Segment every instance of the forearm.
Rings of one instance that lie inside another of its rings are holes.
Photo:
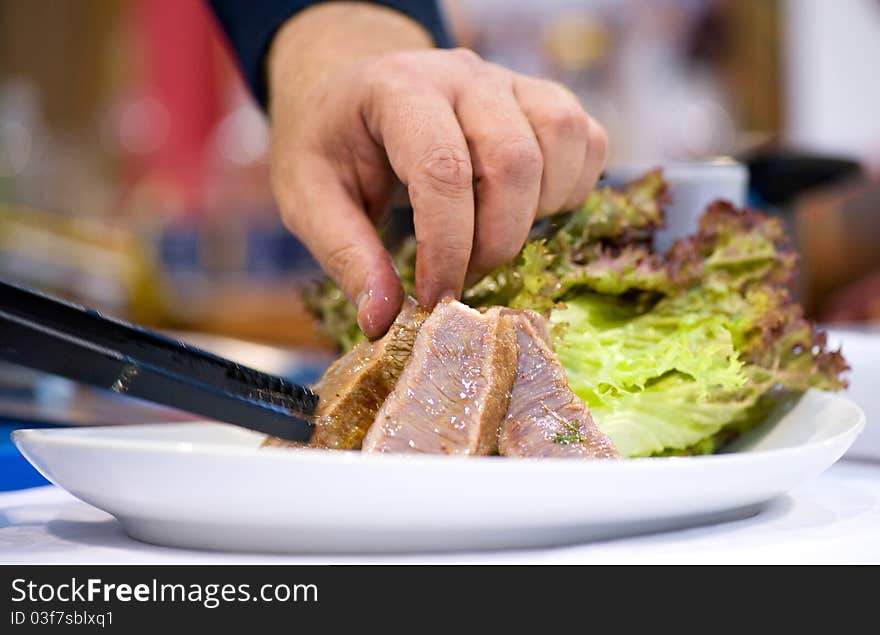
[[[382,6],[359,2],[330,2],[312,6],[289,19],[275,36],[267,58],[267,75],[269,87],[269,111],[272,112],[274,101],[282,100],[287,108],[289,100],[295,99],[299,89],[306,90],[314,81],[330,74],[338,69],[366,58],[397,50],[431,48],[434,44],[431,35],[422,25],[397,11]]]

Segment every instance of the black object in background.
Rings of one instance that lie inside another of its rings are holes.
[[[309,420],[317,404],[317,396],[307,388],[241,365],[139,327],[105,317],[96,312],[0,281],[0,359],[98,387],[162,404],[292,441],[308,441],[313,427]]]
[[[864,176],[861,165],[854,159],[778,149],[759,151],[751,156],[742,159],[749,171],[750,187],[763,201],[775,206],[784,207],[802,193],[810,189]]]

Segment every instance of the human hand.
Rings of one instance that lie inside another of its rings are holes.
[[[406,186],[413,209],[416,240],[416,295],[421,304],[432,307],[443,295],[459,296],[465,283],[514,258],[524,243],[535,218],[579,206],[594,185],[604,165],[606,135],[570,91],[553,82],[524,76],[484,61],[470,50],[432,50],[430,38],[419,25],[398,13],[372,4],[334,2],[313,7],[292,18],[277,34],[270,53],[268,71],[272,133],[272,182],[284,221],[358,307],[358,324],[370,338],[383,334],[398,313],[403,296],[396,271],[374,228],[398,183]]]

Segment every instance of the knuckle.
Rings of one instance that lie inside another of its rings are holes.
[[[393,92],[401,88],[411,87],[414,82],[420,81],[423,76],[422,65],[418,57],[412,51],[403,51],[390,53],[378,58],[373,62],[362,69],[362,78],[367,84],[376,88],[383,92]]]
[[[543,170],[543,158],[540,148],[535,140],[527,137],[515,137],[499,143],[493,154],[490,166],[503,181],[519,185],[525,185],[540,177]]]
[[[559,84],[551,83],[548,93],[554,97],[549,101],[549,106],[541,117],[540,125],[547,128],[555,134],[562,136],[576,135],[585,138],[589,128],[589,118],[577,97],[567,88]]]
[[[396,51],[391,51],[384,54],[377,58],[383,66],[387,66],[403,68],[411,68],[414,61],[414,56],[412,51],[408,50],[400,50]]]
[[[461,62],[469,66],[474,66],[483,61],[478,54],[472,50],[464,47],[460,47],[453,50],[452,54]]]
[[[415,184],[425,186],[433,190],[438,190],[446,193],[459,194],[472,188],[473,174],[471,163],[465,152],[453,146],[436,146],[427,152],[419,163],[417,170],[418,179],[422,182]]]
[[[554,108],[548,113],[547,120],[547,125],[557,134],[561,136],[579,136],[583,139],[586,135],[589,127],[587,115],[578,103],[573,103],[570,101],[563,101],[556,104]]]

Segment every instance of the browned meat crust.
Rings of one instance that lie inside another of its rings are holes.
[[[313,388],[320,398],[316,414],[315,429],[309,445],[313,447],[336,449],[358,449],[378,410],[394,387],[410,356],[416,335],[428,313],[411,298],[407,298],[399,315],[385,336],[374,342],[363,342],[335,362],[325,373]],[[293,447],[301,445],[270,437],[264,442],[264,446]]]

